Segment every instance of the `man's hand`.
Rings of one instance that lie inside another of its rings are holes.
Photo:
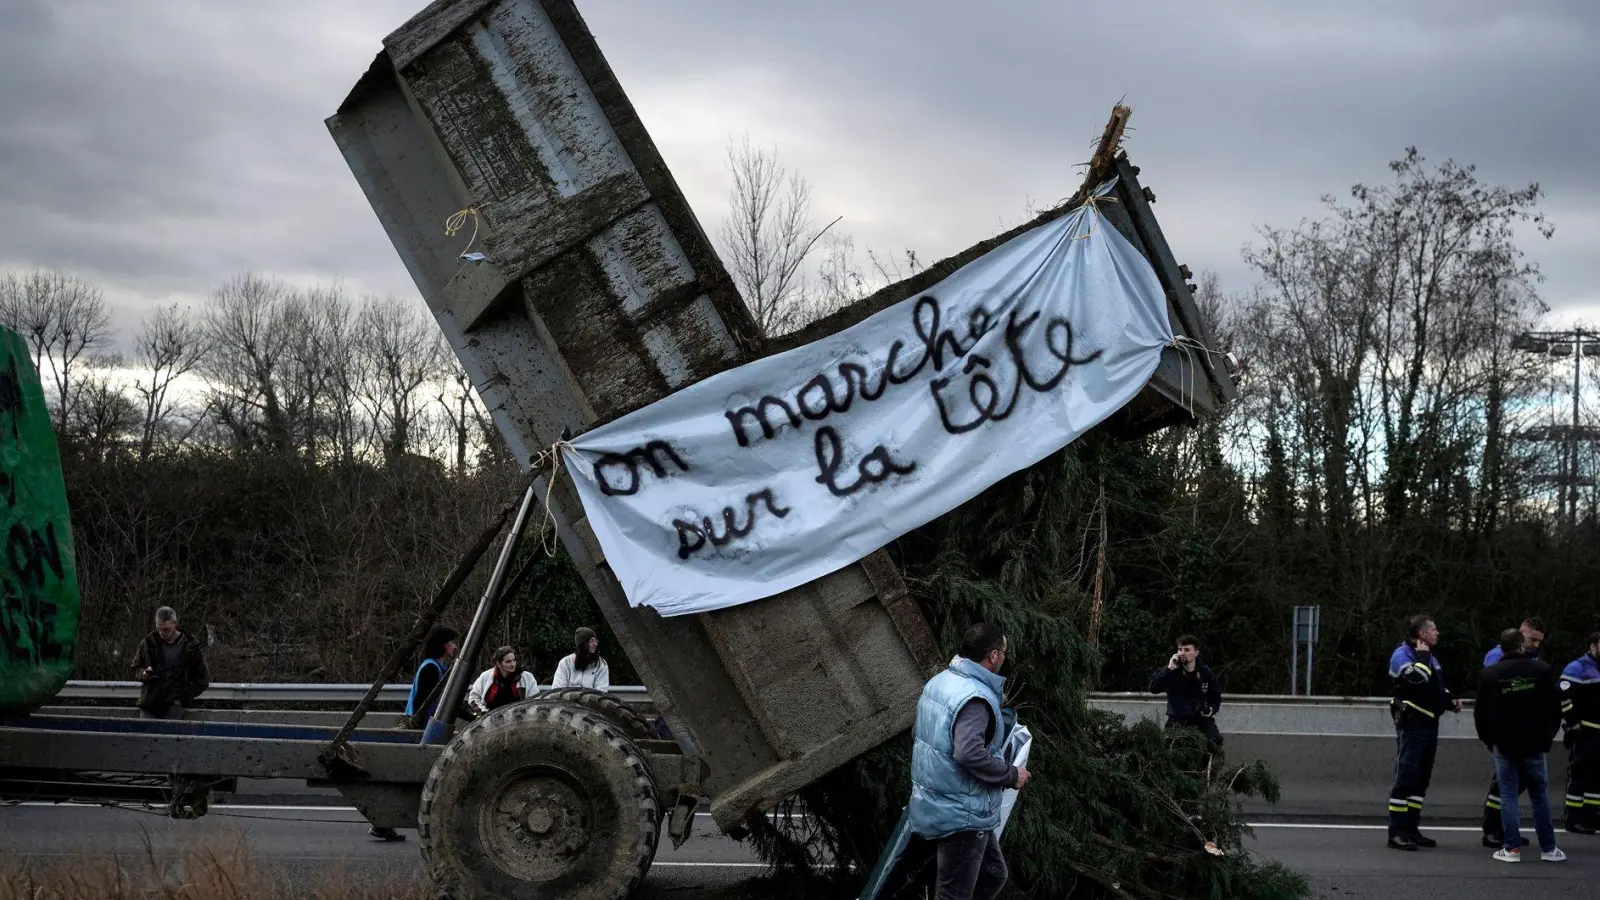
[[[1179,666],[1179,658],[1175,653],[1169,660],[1167,667],[1170,670],[1176,671]]]
[[[152,667],[147,667],[139,674],[139,680],[142,682],[147,682],[151,680],[154,675]]]
[[[1463,709],[1463,703],[1461,699],[1455,699],[1452,703],[1454,712],[1461,713]]]
[[[1017,780],[1014,788],[1019,790],[1026,785],[1031,778],[1031,774],[1027,768],[1018,766],[1017,771]]]

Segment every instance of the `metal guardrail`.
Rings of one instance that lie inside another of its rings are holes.
[[[204,694],[204,699],[220,701],[273,703],[299,702],[358,703],[371,686],[367,684],[213,683]],[[1322,706],[1326,705],[1388,707],[1388,697],[1314,696],[1293,695],[1226,694],[1224,704],[1270,704],[1300,706]],[[57,699],[135,701],[141,684],[131,681],[69,681],[58,695]],[[1143,692],[1097,692],[1090,695],[1092,701],[1110,701],[1162,703],[1164,697]],[[609,692],[633,703],[646,704],[650,702],[649,689],[640,685],[613,685]],[[404,703],[410,688],[409,683],[386,684],[379,693],[378,700],[385,703]]]
[[[287,684],[265,683],[212,683],[202,695],[203,700],[266,703],[308,702],[347,703],[352,705],[360,701],[370,688],[370,684]],[[66,700],[109,700],[133,702],[138,698],[141,683],[129,681],[69,681],[55,698]],[[647,690],[644,686],[613,685],[609,691],[629,702],[643,704],[651,701]],[[385,684],[377,697],[380,702],[404,704],[410,689],[409,683]]]

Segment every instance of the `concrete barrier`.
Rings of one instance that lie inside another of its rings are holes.
[[[1253,696],[1225,698],[1217,718],[1229,764],[1259,759],[1269,765],[1280,781],[1283,797],[1276,807],[1251,799],[1242,808],[1252,820],[1380,821],[1385,816],[1396,747],[1386,698],[1334,697],[1320,698]],[[1478,820],[1492,773],[1488,751],[1475,739],[1470,707],[1462,714],[1446,714],[1441,723],[1441,740],[1425,812],[1426,821],[1461,823]],[[191,716],[199,720],[338,726],[348,717],[346,712],[269,709],[196,709]],[[1157,695],[1131,694],[1094,694],[1091,705],[1123,716],[1165,721],[1165,700]],[[337,795],[281,781],[241,787],[241,798],[251,802],[311,802],[325,794],[334,802],[342,802]],[[131,706],[54,706],[41,712],[64,715],[135,715]],[[1564,789],[1566,754],[1558,741],[1550,754],[1551,794],[1558,806]],[[366,720],[367,727],[387,727],[395,723],[395,711],[373,711]],[[639,687],[635,701],[647,708],[647,694]]]
[[[1243,811],[1253,820],[1377,821],[1384,818],[1394,770],[1396,739],[1385,699],[1356,697],[1341,703],[1296,702],[1292,700],[1231,702],[1226,698],[1216,717],[1229,765],[1258,759],[1269,765],[1279,780],[1283,796],[1277,807],[1254,800],[1243,803]],[[1425,821],[1460,823],[1479,821],[1492,775],[1492,761],[1488,750],[1476,739],[1470,707],[1461,714],[1446,713],[1441,722],[1441,738],[1424,812]],[[1164,699],[1096,698],[1094,706],[1123,715],[1165,721]],[[1557,817],[1564,789],[1567,753],[1557,740],[1549,757],[1550,792]]]

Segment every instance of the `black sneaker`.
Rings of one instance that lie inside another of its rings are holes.
[[[1482,837],[1482,845],[1487,848],[1496,849],[1502,848],[1504,844],[1504,839],[1503,834],[1497,833],[1485,832]]]
[[[1388,838],[1387,847],[1391,849],[1406,851],[1416,851],[1420,848],[1410,837],[1401,835],[1393,835]]]
[[[1586,835],[1593,835],[1597,833],[1597,829],[1593,826],[1584,822],[1567,822],[1564,827],[1567,832]]]
[[[389,842],[404,841],[405,837],[392,828],[385,827],[381,828],[375,827],[369,827],[368,835]]]
[[[1409,836],[1411,841],[1420,848],[1430,849],[1438,846],[1437,841],[1431,838],[1424,836],[1419,833],[1414,833]]]

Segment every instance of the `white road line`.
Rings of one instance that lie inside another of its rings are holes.
[[[769,868],[766,864],[757,862],[682,862],[656,861],[651,864],[651,869],[664,867],[681,868],[735,868],[742,869]]]
[[[1327,823],[1244,823],[1250,827],[1258,829],[1278,828],[1287,829],[1355,830],[1387,830],[1387,824],[1349,824]],[[1449,826],[1436,826],[1422,825],[1423,830],[1427,832],[1481,832],[1481,827]]]

